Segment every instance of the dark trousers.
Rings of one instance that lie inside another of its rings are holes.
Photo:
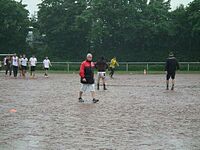
[[[5,68],[6,72],[4,73],[7,75],[9,71],[9,73],[10,77],[12,73],[12,69],[10,65],[6,65]]]
[[[115,72],[114,68],[110,67],[110,74],[108,74],[112,77],[114,74],[114,70]]]
[[[14,77],[17,77],[18,70],[18,66],[13,66],[13,69]]]

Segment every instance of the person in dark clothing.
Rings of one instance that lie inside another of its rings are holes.
[[[82,62],[80,68],[80,72],[79,74],[81,78],[81,87],[79,95],[79,102],[84,102],[84,100],[82,98],[83,92],[91,92],[92,98],[93,98],[93,102],[95,103],[99,101],[98,99],[95,99],[95,92],[94,75],[94,71],[95,65],[92,61],[92,54],[88,53],[90,54],[87,54],[87,56],[86,60]]]
[[[9,71],[9,76],[13,75],[12,74],[11,60],[11,57],[9,56],[7,56],[5,62],[5,67],[6,71],[5,74],[7,77],[8,73]]]
[[[102,79],[103,83],[103,89],[106,90],[107,90],[105,81],[106,75],[106,69],[108,69],[108,65],[104,57],[103,56],[96,62],[95,66],[98,71],[97,74],[98,78],[97,85],[97,90],[99,90],[100,83],[100,79]]]
[[[166,76],[166,89],[169,90],[169,80],[171,77],[172,81],[172,85],[171,90],[174,90],[175,78],[176,70],[180,69],[179,68],[179,64],[175,57],[174,58],[174,54],[171,52],[170,51],[169,57],[168,57],[166,62],[165,69],[167,75]]]

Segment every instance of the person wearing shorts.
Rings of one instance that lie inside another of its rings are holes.
[[[117,63],[116,57],[113,57],[113,59],[111,59],[110,66],[109,65],[110,73],[111,74],[109,74],[112,79],[114,74],[114,73],[116,65],[117,66],[119,66],[118,61]]]
[[[85,61],[82,62],[80,66],[80,70],[79,74],[81,79],[80,82],[81,80],[81,88],[79,94],[79,102],[84,102],[84,100],[82,98],[83,93],[86,92],[91,92],[91,95],[94,103],[98,102],[100,100],[96,99],[95,98],[95,94],[94,73],[95,64],[92,61],[92,54],[88,53]]]
[[[21,59],[21,64],[22,74],[23,78],[25,78],[27,67],[28,59],[27,59],[25,54],[23,54],[23,57]]]
[[[99,90],[100,83],[100,79],[102,79],[103,85],[103,89],[106,90],[107,90],[105,81],[106,75],[106,69],[108,69],[108,65],[104,57],[103,56],[96,62],[95,66],[98,71],[97,74],[98,79],[97,82],[97,90]]]
[[[37,60],[35,56],[36,55],[31,55],[33,56],[29,59],[30,69],[30,74],[31,78],[34,78],[35,76],[35,72],[36,68]]]
[[[175,80],[176,70],[180,68],[179,65],[179,64],[175,57],[174,56],[174,55],[171,51],[169,55],[169,56],[166,61],[165,69],[166,73],[166,90],[169,90],[169,80],[171,77],[172,81],[172,85],[171,90],[175,90],[174,89]]]
[[[45,72],[44,76],[47,77],[48,77],[48,69],[49,71],[50,66],[52,66],[50,61],[47,56],[43,61],[43,64]]]
[[[19,59],[16,55],[16,53],[15,53],[12,58],[12,64],[13,70],[14,78],[17,78],[18,71],[19,63]]]

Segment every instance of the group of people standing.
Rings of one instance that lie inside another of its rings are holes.
[[[79,96],[79,102],[84,102],[84,100],[82,97],[83,93],[86,92],[91,92],[91,95],[94,103],[98,102],[99,100],[95,98],[95,90],[94,73],[94,69],[96,68],[98,72],[97,73],[97,90],[99,90],[100,84],[100,79],[102,79],[103,83],[103,89],[106,90],[107,90],[105,80],[106,74],[106,70],[109,68],[110,69],[110,77],[113,78],[114,71],[116,66],[119,66],[115,56],[111,61],[109,67],[108,67],[108,65],[105,58],[103,57],[100,58],[96,63],[92,62],[92,54],[88,53],[86,57],[86,60],[81,63],[80,70],[81,86]],[[169,80],[171,77],[172,81],[172,85],[171,90],[174,90],[175,78],[176,70],[179,69],[179,64],[175,57],[174,58],[174,54],[171,52],[168,57],[165,65],[166,77],[166,90],[169,90]]]
[[[12,56],[6,56],[4,59],[5,74],[7,77],[9,72],[9,76],[11,76],[13,71],[14,78],[17,78],[19,72],[21,77],[25,78],[27,72],[29,66],[30,68],[30,76],[31,78],[35,78],[35,72],[37,63],[37,59],[34,54],[33,56],[32,54],[32,58],[31,56],[30,59],[27,58],[25,54],[21,55],[18,57],[15,52],[15,54]],[[43,61],[43,65],[45,70],[45,77],[48,77],[47,71],[49,68],[49,66],[52,66],[50,61],[47,56]]]
[[[111,61],[109,66],[105,58],[102,56],[96,63],[92,62],[92,59],[93,57],[91,53],[88,53],[86,57],[86,60],[81,63],[80,68],[80,72],[79,74],[81,78],[80,80],[81,82],[81,86],[79,96],[79,102],[84,102],[82,96],[84,92],[91,92],[91,95],[94,103],[98,102],[99,100],[95,98],[95,88],[94,73],[94,69],[97,69],[97,90],[101,89],[100,88],[100,81],[102,78],[103,86],[103,90],[107,90],[106,85],[106,70],[109,69],[110,69],[110,77],[113,78],[115,67],[119,65],[115,56]]]
[[[79,94],[79,102],[84,102],[82,96],[84,92],[91,92],[91,95],[94,103],[98,102],[99,100],[95,98],[95,89],[94,70],[96,67],[97,71],[97,90],[101,89],[100,88],[100,81],[102,78],[103,86],[103,90],[107,90],[106,85],[106,70],[109,69],[110,71],[109,75],[112,79],[114,74],[115,68],[115,67],[120,65],[117,61],[116,57],[113,58],[109,64],[108,64],[106,60],[103,56],[96,62],[92,62],[93,57],[91,53],[87,53],[86,60],[81,63],[80,68],[80,73],[79,71],[81,86]],[[17,78],[18,70],[20,70],[20,76],[24,77],[25,78],[28,66],[30,66],[30,75],[33,79],[35,76],[35,72],[37,63],[37,59],[33,54],[29,61],[25,54],[19,57],[15,54],[12,56],[8,56],[4,58],[4,65],[6,70],[5,74],[8,75],[8,71],[10,76],[12,75],[12,71],[13,71],[14,77]],[[171,52],[166,62],[165,68],[166,74],[166,90],[169,90],[169,80],[171,77],[172,81],[172,85],[171,90],[174,90],[175,78],[176,70],[179,69],[179,64],[175,57],[173,53]],[[52,66],[50,61],[47,56],[43,61],[43,65],[45,72],[45,77],[48,77],[48,71],[50,66]]]

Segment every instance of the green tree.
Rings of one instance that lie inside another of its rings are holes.
[[[26,38],[28,31],[29,23],[28,12],[25,8],[26,6],[19,2],[17,2],[13,0],[0,0],[0,45],[1,45],[0,48],[1,53],[11,53],[15,52],[20,53],[25,52],[27,46],[26,43]]]
[[[46,35],[47,42],[49,51],[50,51],[50,55],[55,56],[59,59],[65,60],[72,60],[70,61],[76,60],[82,56],[81,52],[87,49],[88,49],[87,40],[86,35],[87,37],[87,30],[85,30],[81,27],[77,26],[77,23],[80,24],[82,20],[81,20],[80,16],[86,8],[86,1],[82,0],[76,1],[72,0],[68,0],[64,1],[60,0],[55,1],[53,0],[44,0],[40,5],[40,10],[38,13],[38,19],[40,27],[40,32]],[[55,59],[57,58],[52,58]]]
[[[200,47],[200,21],[200,12],[199,14],[200,6],[200,1],[198,0],[194,0],[193,2],[188,5],[190,6],[186,7],[186,8],[182,5],[172,12],[171,13],[173,25],[172,27],[173,29],[173,35],[171,39],[171,44],[173,48],[176,52],[179,57],[180,61],[199,61],[200,53],[199,49]]]
[[[199,19],[199,0],[194,0],[186,9],[182,6],[171,12],[170,4],[170,0],[118,0],[81,0],[77,1],[71,0],[43,0],[40,5],[40,9],[38,15],[38,21],[40,33],[46,35],[47,48],[47,52],[56,59],[75,61],[85,58],[85,54],[89,49],[96,56],[105,55],[108,59],[116,55],[120,61],[164,61],[167,56],[169,51],[174,51],[180,60],[185,61],[197,60],[199,56]]]
[[[190,6],[186,8],[187,21],[188,25],[187,24],[189,31],[189,39],[187,39],[188,45],[189,45],[187,50],[186,50],[188,58],[188,59],[192,60],[200,61],[200,29],[200,0],[195,0],[188,5]],[[195,56],[197,57],[194,57]]]

